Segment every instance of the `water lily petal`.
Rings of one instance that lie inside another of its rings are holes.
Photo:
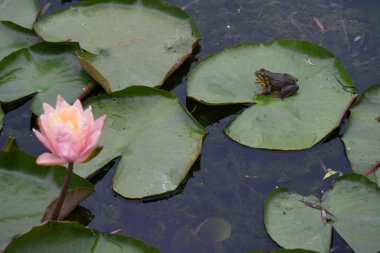
[[[84,153],[76,159],[77,162],[82,163],[87,161],[88,159],[96,149],[97,147],[98,146],[93,146],[93,148],[92,149],[88,149],[87,152]]]
[[[54,112],[54,108],[48,104],[47,103],[43,103],[43,106],[44,114],[47,115]]]
[[[56,105],[56,109],[60,107],[63,103],[64,102],[65,102],[64,98],[60,95],[58,95],[57,98]]]
[[[94,127],[94,117],[93,115],[91,106],[89,107],[85,110],[84,109],[83,115],[86,120],[86,122],[88,126],[89,129],[87,129],[91,132],[95,130]]]
[[[50,120],[50,117],[43,115],[41,115],[38,119],[38,123],[40,132],[47,140],[50,146],[50,148],[47,147],[49,146],[44,146],[46,147],[56,155],[57,155],[57,149],[56,144],[58,144],[54,141],[55,131],[54,126],[50,126],[54,123]]]
[[[81,113],[83,113],[83,108],[81,103],[79,99],[78,99],[74,102],[73,107],[74,107]]]
[[[63,158],[71,162],[74,162],[78,156],[79,156],[81,151],[83,150],[83,146],[86,140],[81,139],[75,132],[68,128],[64,125],[60,125],[56,130],[56,134],[54,142],[56,143],[56,148],[57,154]]]
[[[37,158],[36,163],[39,165],[59,165],[67,163],[67,162],[69,162],[64,159],[56,156],[51,153],[47,153],[47,152],[42,154]]]
[[[99,118],[95,120],[94,125],[94,131],[102,131],[104,126],[105,121],[107,117],[105,113],[104,115],[100,116]]]
[[[63,98],[62,96],[58,95],[55,109],[47,104],[44,104],[44,113],[38,118],[39,131],[33,129],[36,136],[46,148],[47,148],[52,152],[49,156],[47,152],[40,156],[38,162],[41,164],[61,164],[67,162],[82,162],[88,159],[96,148],[103,128],[106,117],[105,115],[101,116],[95,122],[91,107],[84,110],[80,100],[76,100],[73,105],[69,105]]]
[[[92,150],[96,148],[97,144],[99,141],[101,135],[101,131],[97,131],[93,133],[88,140],[89,141],[86,145],[86,147],[82,152],[82,154],[88,153],[90,149],[91,150]]]
[[[53,150],[53,149],[47,138],[37,130],[33,128],[32,130],[36,136],[37,138],[47,149],[52,150]]]

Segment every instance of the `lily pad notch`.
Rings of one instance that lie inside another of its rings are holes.
[[[185,108],[176,96],[166,91],[143,86],[133,86],[121,91],[97,96],[86,101],[85,106],[91,105],[95,116],[107,114],[107,121],[99,145],[103,147],[102,151],[94,158],[85,164],[77,164],[75,170],[79,175],[86,177],[92,174],[116,157],[121,156],[113,180],[113,189],[119,194],[127,198],[137,199],[154,197],[175,191],[185,179],[193,164],[200,155],[203,137],[206,133],[205,129],[197,122]]]
[[[123,1],[119,0],[91,0],[76,4],[68,8],[64,8],[45,16],[34,25],[35,32],[46,41],[53,42],[63,42],[68,41],[79,42],[81,49],[77,51],[77,55],[86,71],[109,92],[118,91],[130,86],[141,86],[158,87],[186,60],[201,37],[197,27],[188,15],[178,7],[156,0]]]

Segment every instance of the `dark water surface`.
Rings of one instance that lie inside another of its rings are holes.
[[[330,168],[344,172],[350,172],[351,168],[344,151],[344,146],[340,139],[344,125],[323,142],[310,149],[290,152],[272,151],[249,148],[232,141],[223,133],[223,129],[236,117],[245,106],[225,106],[213,107],[201,105],[186,98],[186,78],[189,71],[197,62],[209,54],[229,46],[244,42],[259,42],[276,39],[299,39],[308,40],[326,47],[336,56],[341,58],[361,93],[372,84],[380,82],[380,20],[379,16],[380,4],[378,0],[355,1],[341,0],[232,0],[175,0],[168,1],[181,7],[186,6],[186,10],[198,25],[203,37],[195,53],[162,87],[176,94],[201,124],[205,125],[208,133],[204,140],[201,156],[193,167],[187,181],[175,194],[159,200],[143,202],[125,199],[115,194],[111,188],[114,170],[111,168],[103,178],[97,178],[96,193],[83,202],[82,206],[90,210],[94,217],[88,225],[106,232],[111,232],[117,230],[142,240],[160,249],[162,253],[196,252],[213,253],[240,253],[251,250],[269,250],[279,248],[266,233],[263,221],[263,209],[266,196],[277,186],[287,187],[301,194],[314,194],[319,195],[331,185],[331,179],[323,181],[324,168]],[[30,129],[31,115],[27,111],[30,100],[6,111],[4,127],[0,137],[1,146],[9,135],[15,136],[22,149],[37,156],[43,149],[31,133]],[[232,233],[229,239],[217,244],[204,244],[186,239],[186,235],[200,223],[209,217],[221,217],[232,224]],[[352,252],[340,237],[334,233],[332,252]],[[312,18],[317,17],[322,23],[325,29],[323,33]],[[60,4],[53,4],[54,9]],[[42,4],[49,2],[40,0]]]

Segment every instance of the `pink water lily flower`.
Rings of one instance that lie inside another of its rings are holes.
[[[38,139],[51,153],[46,152],[40,155],[37,159],[36,163],[40,165],[55,165],[74,162],[83,162],[90,158],[90,157],[96,149],[106,120],[106,114],[94,120],[91,107],[84,110],[80,101],[76,100],[73,105],[69,105],[60,94],[57,98],[56,107],[55,109],[46,103],[43,104],[44,113],[38,117],[39,130],[32,129]]]

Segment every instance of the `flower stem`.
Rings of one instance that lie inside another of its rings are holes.
[[[62,188],[59,196],[57,201],[53,212],[49,220],[53,220],[54,221],[58,220],[59,215],[66,195],[68,190],[69,185],[72,177],[73,171],[73,162],[69,162],[67,171]]]
[[[373,172],[373,170],[374,172],[376,168],[380,166],[380,160],[378,161],[373,165],[372,165],[370,169],[369,169],[363,174],[366,176],[367,176]]]

